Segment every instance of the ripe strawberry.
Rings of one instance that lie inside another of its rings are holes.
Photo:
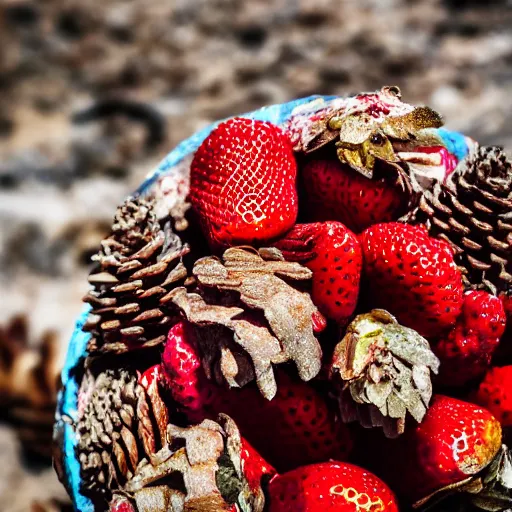
[[[308,224],[298,224],[274,245],[282,251],[285,258],[290,261],[298,261],[307,266],[313,273],[312,290],[312,298],[314,303],[325,316],[341,324],[345,324],[353,313],[357,304],[360,277],[362,265],[362,255],[360,245],[356,236],[340,222],[324,222]]]
[[[352,230],[358,233],[375,223],[386,222],[398,219],[403,213],[408,201],[406,195],[398,185],[392,185],[384,179],[370,179],[366,178],[346,165],[342,164],[337,160],[321,160],[315,159],[307,162],[301,172],[304,201],[307,211],[308,219],[312,221],[324,221],[329,220],[340,221]]]
[[[477,391],[472,398],[474,402],[488,409],[500,422],[503,427],[508,427],[512,426],[512,365],[492,368],[486,374]]]
[[[298,202],[296,188],[296,164],[290,142],[280,128],[268,122],[235,117],[220,124],[205,140],[197,151],[191,164],[190,197],[193,207],[199,216],[206,236],[215,247],[265,241],[280,235],[294,225],[298,210]]]
[[[120,495],[115,495],[110,503],[109,508],[109,512],[136,512],[136,508],[128,498]]]
[[[239,388],[228,389],[216,385],[206,378],[189,329],[186,324],[179,323],[170,330],[164,351],[161,366],[164,379],[172,397],[186,414],[190,421],[198,422],[207,417],[215,420],[221,412],[233,418],[244,438],[268,461],[279,470],[286,470],[298,465],[321,461],[334,457],[341,459],[346,457],[352,445],[347,426],[337,421],[325,397],[309,384],[299,380],[294,380],[282,371],[277,372],[278,391],[275,397],[270,401],[264,398],[254,384]]]
[[[512,289],[507,292],[502,292],[499,296],[502,301],[507,319],[505,331],[502,337],[497,349],[494,354],[493,360],[494,364],[503,365],[508,364],[512,364]]]
[[[435,395],[422,423],[406,430],[400,438],[391,442],[380,437],[374,444],[366,443],[366,450],[373,455],[366,462],[401,496],[413,503],[447,486],[457,484],[478,473],[489,465],[500,449],[501,443],[501,427],[496,418],[487,410],[473,404],[442,395]],[[391,459],[394,464],[388,464]]]
[[[351,512],[363,511],[399,512],[395,496],[385,483],[369,472],[357,466],[351,464],[338,462],[326,462],[297,468],[287,473],[275,476],[269,484],[269,512],[335,512]]]
[[[454,325],[461,310],[463,299],[463,289],[461,276],[454,261],[452,249],[446,242],[430,237],[425,227],[396,223],[387,223],[371,226],[360,235],[363,253],[364,267],[364,286],[366,297],[371,307],[382,307],[395,315],[400,323],[414,329],[427,338],[439,336]]]
[[[441,361],[439,380],[443,384],[451,386],[462,386],[473,379],[483,375],[489,366],[493,355],[505,330],[506,319],[502,301],[497,297],[484,291],[469,291],[465,293],[461,313],[454,328],[445,336],[434,345],[434,351]]]
[[[276,396],[270,401],[266,400],[253,385],[242,388],[219,391],[213,395],[213,401],[207,408],[210,418],[222,412],[232,417],[237,424],[241,433],[254,447],[257,451],[279,471],[285,471],[300,465],[327,460],[333,458],[344,460],[350,451],[352,443],[348,428],[337,420],[324,395],[308,384],[299,380],[294,380],[283,372],[278,372],[277,376],[278,388]]]
[[[204,417],[203,406],[210,401],[211,386],[203,371],[201,361],[197,352],[197,343],[191,327],[185,322],[180,322],[171,328],[168,334],[162,357],[161,370],[166,387],[170,390],[171,398],[184,410],[191,421],[199,421]]]
[[[262,479],[270,480],[271,477],[276,474],[276,470],[257,452],[245,438],[241,438],[241,448],[242,470],[252,492],[256,492],[258,488],[262,485]]]
[[[150,388],[154,382],[158,383],[162,377],[161,366],[159,365],[153,365],[142,373],[139,378],[139,381],[142,386],[148,393]]]
[[[506,312],[507,318],[511,319],[512,317],[512,291],[507,292],[502,292],[500,295],[500,299],[502,300],[505,311]]]

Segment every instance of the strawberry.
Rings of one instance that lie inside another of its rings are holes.
[[[360,245],[356,236],[340,222],[323,222],[308,224],[298,224],[275,244],[282,252],[287,261],[298,261],[307,266],[313,273],[312,288],[312,301],[326,317],[344,325],[353,313],[357,304],[360,277],[362,265],[362,255]]]
[[[512,366],[495,367],[491,368],[486,374],[478,389],[472,398],[474,402],[488,409],[500,422],[503,427],[508,427],[512,426]]]
[[[162,374],[160,365],[153,365],[144,371],[139,377],[139,382],[142,386],[148,393],[155,380],[157,384],[162,377]]]
[[[293,379],[281,371],[277,373],[278,388],[276,396],[270,401],[266,400],[253,385],[238,389],[223,390],[214,394],[212,403],[207,407],[210,416],[223,412],[232,417],[239,427],[242,434],[255,448],[261,455],[280,471],[284,471],[300,465],[327,460],[331,458],[345,459],[353,445],[347,426],[337,421],[324,395],[305,382]]]
[[[197,343],[192,329],[188,323],[180,322],[171,328],[168,333],[162,357],[161,369],[163,380],[173,399],[187,414],[190,420],[199,422],[204,417],[203,410],[204,404],[210,401],[211,386],[205,376],[197,350]]]
[[[497,297],[484,291],[469,291],[465,293],[461,313],[454,328],[445,336],[434,345],[434,351],[441,361],[440,382],[450,386],[462,386],[473,379],[483,375],[489,366],[493,355],[505,330],[506,317],[502,301]]]
[[[508,291],[510,292],[501,292],[500,296],[501,301],[502,299],[503,305],[508,319],[512,318],[512,291]]]
[[[136,512],[136,508],[129,499],[123,496],[119,495],[115,495],[111,501],[109,507],[109,512]]]
[[[316,221],[334,220],[342,222],[354,232],[358,233],[373,224],[395,220],[402,215],[407,204],[406,194],[397,185],[393,185],[384,179],[369,179],[337,160],[320,160],[316,159],[307,161],[301,172],[302,186],[304,193],[304,202],[309,220]]]
[[[270,480],[273,475],[276,474],[276,470],[257,452],[245,438],[241,438],[241,450],[242,470],[252,492],[256,492],[258,488],[262,485],[262,479]]]
[[[463,301],[463,287],[460,273],[455,263],[452,250],[446,242],[430,237],[425,227],[396,223],[376,224],[364,231],[360,236],[363,251],[364,269],[364,286],[366,298],[372,308],[381,307],[395,315],[400,323],[414,329],[422,335],[428,338],[439,336],[454,325],[461,310]]]
[[[497,419],[487,410],[473,404],[443,395],[434,395],[432,402],[422,423],[406,430],[404,434],[391,442],[380,437],[375,440],[375,446],[370,442],[366,442],[366,451],[372,456],[367,461],[368,465],[400,495],[412,503],[448,486],[454,486],[477,474],[487,467],[500,450],[501,442],[501,428]],[[394,464],[388,464],[391,459]]]
[[[298,205],[296,186],[296,165],[290,141],[279,127],[268,122],[235,117],[220,124],[205,140],[195,154],[191,164],[190,187],[190,199],[193,207],[200,219],[206,236],[214,247],[266,241],[280,235],[293,226],[297,217]]]
[[[279,470],[292,468],[300,464],[325,460],[331,457],[344,458],[351,448],[351,440],[346,426],[337,422],[323,395],[310,385],[299,380],[295,381],[282,371],[277,372],[278,390],[272,401],[266,400],[253,383],[240,389],[228,389],[216,385],[206,378],[189,329],[185,324],[178,324],[170,330],[163,354],[161,367],[164,381],[174,399],[191,421],[198,422],[207,417],[215,420],[221,412],[229,415],[237,424],[243,437],[247,439],[261,455]]]
[[[369,472],[357,466],[351,464],[338,462],[325,462],[297,468],[287,473],[275,476],[270,482],[268,491],[270,504],[268,512],[335,512],[355,512],[361,511],[399,512],[395,496],[388,486],[377,477]]]
[[[499,296],[502,301],[507,319],[506,328],[499,345],[494,354],[493,361],[494,363],[499,365],[512,364],[512,289],[507,292],[502,292]]]

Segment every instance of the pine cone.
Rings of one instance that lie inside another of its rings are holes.
[[[224,380],[232,387],[240,387],[254,379],[265,398],[272,399],[277,389],[272,364],[279,364],[290,360],[295,362],[300,377],[307,382],[319,373],[321,365],[321,350],[318,340],[314,337],[312,315],[319,314],[308,293],[299,291],[291,284],[310,280],[311,271],[297,263],[286,262],[278,249],[262,249],[258,251],[245,248],[232,248],[225,251],[222,258],[208,257],[198,260],[192,270],[197,282],[197,293],[187,293],[186,288],[178,288],[171,292],[172,300],[195,327],[207,377],[215,376],[219,382]]]
[[[79,436],[77,452],[81,466],[82,482],[81,492],[95,501],[109,500],[111,491],[122,487],[134,474],[139,463],[144,457],[154,455],[166,442],[166,431],[168,420],[167,410],[158,392],[157,379],[153,380],[147,392],[139,382],[136,372],[125,370],[106,370],[95,378],[88,372],[83,379],[79,395],[79,412],[80,418],[76,429]]]
[[[508,290],[512,285],[512,163],[499,147],[481,147],[461,163],[444,185],[438,182],[423,195],[417,208],[402,220],[413,223],[425,223],[432,235],[447,240],[454,249],[457,263],[462,271],[466,285],[476,287],[485,287],[496,293]]]
[[[14,425],[23,446],[30,452],[47,458],[51,458],[51,441],[58,386],[60,379],[59,345],[57,335],[52,331],[46,331],[37,343],[30,342],[26,316],[15,316],[5,328],[0,328],[0,416],[5,418]]]
[[[335,349],[329,376],[339,389],[339,400],[342,418],[344,422],[358,421],[366,428],[382,426],[387,437],[395,437],[404,432],[405,419],[408,412],[417,422],[421,422],[426,412],[432,395],[431,372],[438,373],[439,361],[431,350],[427,341],[415,331],[409,328],[399,325],[394,317],[384,310],[372,310],[371,312],[357,316],[347,329],[345,336]]]
[[[249,512],[262,512],[264,504],[264,496],[261,488],[250,487],[243,473],[241,457],[241,439],[237,427],[231,419],[222,415],[219,424],[207,419],[198,425],[184,428],[170,424],[165,407],[158,393],[156,377],[149,385],[147,392],[137,381],[136,374],[127,370],[107,370],[94,379],[89,373],[83,381],[79,400],[87,401],[78,425],[79,443],[77,447],[82,479],[81,492],[92,499],[97,509],[104,510],[109,503],[126,502],[126,509],[157,512],[180,511],[186,510],[208,512],[232,511],[231,505],[236,502],[242,510]]]
[[[162,228],[153,210],[155,201],[139,198],[129,198],[118,210],[115,217],[111,235],[102,242],[102,250],[94,257],[100,267],[92,272],[88,281],[95,287],[84,298],[93,308],[85,328],[93,334],[88,348],[89,352],[125,352],[133,348],[154,346],[164,341],[169,327],[172,322],[172,315],[165,306],[167,292],[185,280],[187,273],[181,258],[190,250],[171,229],[169,221]]]

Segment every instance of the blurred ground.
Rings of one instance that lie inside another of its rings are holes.
[[[87,262],[108,227],[115,207],[176,143],[210,121],[265,105],[315,93],[342,94],[399,84],[407,101],[428,104],[445,115],[448,127],[463,130],[484,143],[499,143],[512,150],[512,6],[511,1],[395,0],[0,0],[0,309],[0,325],[17,312],[27,313],[36,339],[47,328],[55,329],[65,347],[86,286]],[[18,458],[19,447],[11,430],[0,427],[0,511],[9,512],[30,510],[32,500],[63,495],[51,470],[35,468]]]

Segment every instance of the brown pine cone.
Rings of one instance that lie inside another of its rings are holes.
[[[158,375],[150,381],[138,378],[135,372],[124,370],[105,370],[95,378],[89,373],[84,377],[79,396],[81,417],[77,427],[79,437],[77,452],[81,468],[81,492],[90,498],[99,511],[107,509],[109,503],[128,502],[133,510],[159,512],[171,510],[190,510],[218,512],[232,510],[232,504],[237,503],[242,511],[262,512],[264,504],[264,496],[260,487],[250,487],[243,472],[241,453],[242,448],[240,434],[234,422],[226,416],[221,416],[219,424],[207,419],[198,425],[182,428],[170,423],[167,410],[158,391]]]
[[[120,353],[135,348],[155,346],[164,341],[169,327],[172,323],[172,314],[166,306],[166,294],[186,279],[187,272],[182,259],[190,250],[171,229],[169,221],[162,227],[154,212],[154,200],[138,198],[128,198],[116,213],[111,235],[101,243],[103,249],[94,257],[99,266],[90,274],[89,281],[94,287],[83,300],[92,305],[92,310],[85,328],[93,335],[88,347],[89,352],[111,352]]]
[[[120,488],[133,476],[140,461],[146,457],[152,456],[166,444],[166,431],[168,420],[167,409],[159,395],[156,378],[149,386],[147,391],[139,382],[136,372],[128,370],[106,370],[95,378],[88,371],[84,377],[79,394],[79,412],[80,416],[77,426],[79,437],[77,452],[81,466],[82,482],[81,492],[93,500],[104,499],[109,500],[111,491]]]
[[[195,328],[206,373],[220,382],[225,381],[230,387],[240,387],[255,379],[262,394],[269,399],[273,398],[277,390],[272,365],[293,361],[301,378],[307,382],[320,372],[322,351],[313,331],[313,316],[319,314],[308,293],[299,290],[297,286],[311,279],[311,271],[297,263],[285,261],[280,251],[276,249],[256,249],[238,247],[226,250],[221,259],[214,257],[206,257],[197,261],[193,269],[193,274],[197,282],[197,293],[188,293],[185,288],[177,288],[170,293],[173,302]]]
[[[467,286],[484,287],[495,293],[508,290],[512,285],[512,163],[499,147],[481,147],[462,162],[444,185],[438,182],[429,190],[424,193],[417,208],[402,220],[409,222],[425,224],[432,235],[444,239],[450,243],[455,252],[456,261],[460,268]]]

